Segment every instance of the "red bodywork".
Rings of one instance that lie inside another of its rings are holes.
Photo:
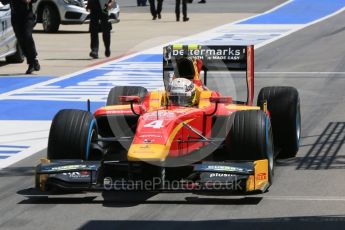
[[[214,117],[227,117],[235,111],[244,110],[257,110],[261,108],[253,106],[254,88],[254,75],[253,46],[248,46],[247,51],[247,75],[248,99],[246,104],[233,104],[230,97],[224,98],[220,98],[220,93],[206,89],[203,90],[200,96],[198,105],[191,107],[183,107],[166,105],[166,95],[165,91],[149,92],[141,103],[136,103],[132,102],[139,100],[135,97],[120,97],[121,102],[131,102],[135,113],[139,115],[133,140],[128,151],[128,160],[138,160],[163,161],[168,157],[173,158],[187,155],[209,144],[209,142],[197,142],[203,137],[210,139],[212,136],[212,128],[214,121]],[[100,117],[123,116],[132,116],[133,112],[130,104],[122,105],[108,106],[100,108],[94,114],[96,119]],[[200,84],[200,80],[196,79],[195,85]]]

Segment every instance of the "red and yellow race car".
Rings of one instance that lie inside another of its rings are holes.
[[[53,188],[68,189],[100,189],[129,190],[133,189],[158,190],[223,190],[247,192],[265,192],[272,183],[275,157],[289,158],[295,156],[298,150],[301,130],[300,100],[297,90],[292,87],[266,87],[260,90],[257,100],[257,105],[254,105],[254,46],[211,46],[189,45],[170,45],[163,48],[163,78],[165,89],[150,92],[142,86],[116,86],[109,93],[106,106],[100,108],[93,112],[67,109],[59,111],[53,119],[49,136],[47,156],[36,168],[36,187],[41,190],[48,190]],[[238,100],[237,95],[227,96],[218,91],[209,89],[206,84],[210,80],[222,79],[217,84],[223,86],[233,71],[236,75],[231,84],[242,80],[246,97],[244,101]],[[217,79],[217,74],[224,76]],[[242,76],[235,73],[244,72]]]

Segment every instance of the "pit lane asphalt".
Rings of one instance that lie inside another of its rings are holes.
[[[345,140],[345,112],[344,108],[345,98],[345,67],[344,48],[345,30],[343,24],[345,20],[345,12],[256,50],[256,94],[262,86],[281,85],[295,86],[300,92],[302,113],[302,139],[301,148],[294,160],[280,160],[277,164],[274,183],[269,192],[261,195],[247,197],[209,196],[181,193],[174,194],[170,193],[155,194],[151,193],[96,193],[74,194],[66,196],[55,196],[51,198],[39,197],[31,188],[33,184],[33,166],[39,158],[45,155],[43,151],[0,172],[0,229],[7,229],[168,229],[231,229],[343,229],[345,225],[345,186],[344,182],[345,168],[345,150],[343,144]]]
[[[152,21],[152,17],[148,6],[144,7],[136,7],[136,0],[123,0],[119,2],[121,8],[120,23],[113,24],[113,28],[111,36],[111,49],[112,53],[110,58],[104,58],[104,48],[102,42],[100,44],[99,59],[91,59],[89,56],[90,48],[90,35],[88,32],[89,24],[77,25],[61,25],[57,33],[49,34],[43,32],[42,28],[42,24],[36,24],[33,35],[36,43],[41,69],[39,72],[34,72],[34,76],[61,76],[82,70],[98,63],[112,60],[124,55],[154,47],[168,42],[199,33],[230,22],[240,20],[268,10],[275,6],[287,0],[266,0],[258,2],[257,0],[212,0],[212,2],[205,4],[197,4],[195,0],[193,4],[188,4],[188,15],[190,19],[189,23],[181,22],[176,22],[174,6],[175,1],[171,0],[164,1],[162,16],[161,20]],[[14,76],[23,75],[27,67],[26,63],[16,64],[7,64],[4,60],[0,60],[0,76]]]

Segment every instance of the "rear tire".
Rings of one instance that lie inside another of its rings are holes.
[[[6,57],[6,62],[9,63],[23,63],[24,61],[24,55],[22,50],[21,47],[20,47],[18,42],[17,41],[16,47],[16,51],[15,53],[11,55]]]
[[[52,122],[49,135],[48,144],[48,148],[47,155],[48,159],[78,159],[87,160],[90,158],[91,144],[96,137],[97,139],[98,133],[96,121],[93,115],[89,112],[80,110],[67,109],[65,110],[60,110],[55,116]]]
[[[51,5],[52,4],[48,4],[44,6],[42,12],[42,20],[43,30],[48,33],[54,33],[58,31],[60,24],[60,18],[59,13],[55,6]]]
[[[267,101],[267,107],[270,114],[272,123],[274,138],[274,144],[276,148],[279,153],[278,158],[288,158],[295,157],[299,149],[300,136],[301,132],[301,123],[300,100],[298,92],[295,88],[291,87],[266,87],[261,89],[259,94],[257,102],[258,106],[263,107],[264,102]]]
[[[232,114],[229,118],[227,126],[229,131],[225,141],[225,146],[228,156],[228,160],[243,160],[252,161],[264,159],[268,159],[269,169],[269,181],[271,185],[273,180],[274,164],[274,152],[273,135],[269,117],[261,110],[249,110],[247,111],[238,111]]]
[[[106,106],[115,105],[119,105],[123,104],[119,101],[119,96],[138,96],[141,98],[141,102],[144,99],[148,92],[147,89],[141,86],[116,86],[111,89],[108,95],[107,102]]]

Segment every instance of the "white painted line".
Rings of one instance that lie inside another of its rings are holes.
[[[3,159],[0,160],[0,169],[7,167],[38,152],[42,150],[47,147],[47,138],[51,122],[49,121],[6,121],[2,120],[0,123],[0,149],[4,150],[12,148],[14,150],[23,150],[15,154],[11,154],[9,158]],[[36,130],[38,126],[40,129]],[[23,146],[27,147],[21,149]]]
[[[32,155],[46,148],[47,143],[46,142],[46,138],[42,138],[42,142],[39,144],[37,143],[33,145],[29,148],[17,154],[15,154],[6,159],[2,159],[0,162],[1,162],[0,166],[0,170],[9,166]]]
[[[263,198],[266,200],[274,200],[291,201],[328,201],[341,202],[345,202],[345,196],[258,196]]]

